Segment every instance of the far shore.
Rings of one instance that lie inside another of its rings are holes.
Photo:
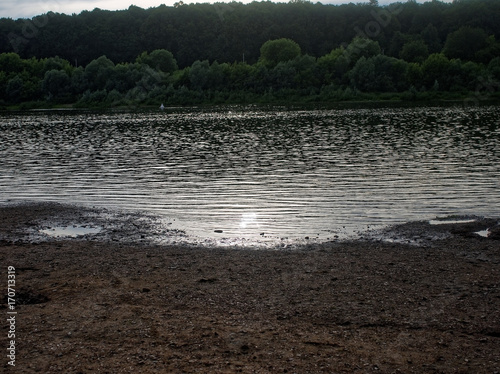
[[[167,112],[172,109],[183,108],[183,109],[196,108],[242,107],[253,106],[260,108],[269,108],[285,106],[289,108],[322,109],[361,108],[384,107],[449,106],[458,106],[471,107],[495,105],[500,105],[500,98],[493,96],[486,98],[481,96],[479,100],[473,91],[465,95],[450,95],[444,93],[435,97],[410,100],[403,99],[398,95],[382,98],[372,97],[369,93],[366,98],[361,98],[357,100],[325,101],[305,97],[299,100],[292,98],[285,100],[279,99],[267,102],[258,100],[246,102],[193,102],[188,104],[174,103],[165,103],[164,108]],[[8,105],[0,106],[0,113],[5,113],[19,111],[60,110],[74,111],[89,110],[111,110],[124,111],[147,110],[160,110],[161,103],[135,103],[112,105],[107,104],[88,106],[84,106],[73,103],[64,104],[38,101],[22,103],[15,105]]]

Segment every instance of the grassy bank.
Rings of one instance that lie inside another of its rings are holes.
[[[122,99],[115,101],[80,101],[69,103],[60,103],[52,101],[29,101],[14,105],[0,104],[0,111],[19,111],[39,109],[132,109],[159,108],[160,104],[167,106],[218,105],[278,105],[311,107],[331,107],[347,105],[361,106],[394,105],[408,106],[417,105],[431,105],[452,103],[456,105],[472,106],[485,105],[500,105],[500,91],[489,95],[482,95],[476,92],[446,92],[442,91],[428,92],[378,93],[346,92],[346,90],[339,90],[331,93],[323,93],[308,95],[302,95],[297,92],[280,92],[263,95],[248,93],[232,93],[216,92],[202,94],[194,92],[184,98],[174,97],[168,97],[138,101]]]

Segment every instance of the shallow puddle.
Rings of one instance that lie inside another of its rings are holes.
[[[70,225],[68,226],[57,226],[51,227],[44,229],[38,230],[42,233],[54,237],[68,237],[75,238],[81,236],[93,234],[97,234],[101,232],[101,228],[97,227],[93,227],[80,225]]]
[[[429,223],[430,225],[434,225],[453,224],[462,224],[476,222],[476,220],[474,219],[437,219],[433,220],[430,220]]]
[[[482,237],[486,237],[487,238],[490,234],[490,230],[488,229],[484,229],[486,230],[482,230],[474,233]]]

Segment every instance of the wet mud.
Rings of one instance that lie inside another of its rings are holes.
[[[173,223],[152,214],[138,211],[126,211],[78,206],[48,202],[30,203],[26,202],[1,206],[2,214],[0,225],[0,240],[9,242],[30,243],[69,239],[142,244],[148,245],[161,244],[174,244],[188,246],[218,246],[238,248],[303,249],[327,242],[308,239],[291,239],[273,246],[273,242],[252,241],[244,238],[222,238],[218,241],[213,238],[202,238],[188,237],[183,230],[168,228]],[[480,237],[496,240],[500,239],[500,219],[474,216],[455,216],[423,221],[410,222],[370,231],[358,232],[355,236],[358,241],[368,241],[407,244],[419,246],[430,246],[435,242],[453,237],[476,238]],[[336,239],[332,242],[347,241],[344,239]]]
[[[53,203],[40,202],[35,203],[23,203],[11,204],[1,207],[2,211],[0,226],[0,240],[15,243],[37,243],[51,241],[72,240],[85,240],[105,242],[114,242],[144,244],[155,244],[163,238],[179,239],[186,236],[182,230],[170,229],[170,223],[156,216],[142,212],[111,210],[103,208],[95,208]]]
[[[366,240],[377,240],[386,242],[406,244],[421,246],[432,246],[434,242],[458,237],[464,238],[500,240],[500,220],[495,218],[488,218],[476,216],[453,216],[430,220],[411,222],[392,226],[379,230],[365,233],[362,237]]]
[[[432,224],[428,221],[408,223],[371,233],[361,240],[314,243],[291,250],[229,248],[155,244],[155,236],[180,235],[152,216],[107,210],[38,203],[0,207],[0,263],[16,268],[16,368],[10,367],[5,357],[0,364],[4,372],[23,373],[370,373],[497,373],[500,366],[500,244],[496,219],[467,218],[471,222]],[[99,233],[71,237],[46,235],[39,230],[70,225],[100,227]],[[7,301],[1,297],[0,312],[7,313]],[[488,237],[476,234],[488,228]]]

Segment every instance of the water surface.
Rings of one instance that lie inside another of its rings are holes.
[[[165,218],[165,222],[199,239],[242,238],[251,242],[301,238],[327,240],[390,224],[449,215],[500,216],[500,108],[435,108],[352,109],[304,111],[258,110],[254,108],[233,108],[229,110],[187,110],[133,113],[119,112],[40,112],[1,114],[0,121],[0,202],[19,200],[45,200],[155,212]]]

